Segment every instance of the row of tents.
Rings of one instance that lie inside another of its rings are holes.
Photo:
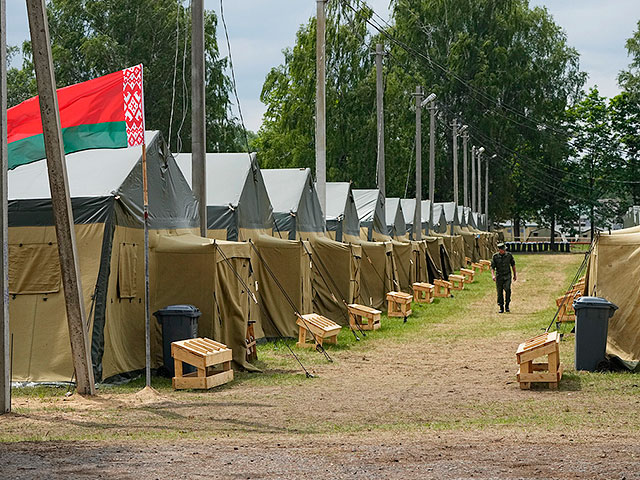
[[[256,370],[246,359],[246,328],[251,321],[258,338],[296,337],[296,315],[317,312],[343,325],[348,324],[346,305],[353,302],[383,309],[386,291],[397,290],[409,292],[414,282],[444,278],[466,264],[466,257],[474,261],[491,257],[498,235],[479,230],[487,221],[470,210],[447,203],[430,205],[423,201],[421,226],[414,225],[415,199],[385,199],[378,190],[354,190],[349,183],[327,183],[326,216],[322,213],[310,169],[260,170],[255,153],[207,154],[207,239],[199,236],[198,204],[191,189],[191,154],[172,155],[159,132],[146,132],[150,243],[150,299],[152,311],[174,304],[192,304],[200,308],[199,334],[225,343],[232,348],[235,367]],[[67,155],[67,167],[94,373],[99,381],[125,376],[144,368],[144,248],[141,150],[88,150]],[[9,171],[9,264],[10,326],[14,344],[13,381],[71,381],[73,372],[46,165],[44,160]],[[152,368],[162,365],[161,326],[152,317]],[[416,229],[421,228],[423,240],[414,241]]]

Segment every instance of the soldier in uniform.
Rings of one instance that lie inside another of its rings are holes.
[[[498,246],[499,251],[493,255],[491,265],[492,279],[496,282],[497,294],[497,302],[500,308],[499,313],[504,313],[506,307],[506,312],[510,312],[511,288],[511,269],[513,272],[513,282],[517,281],[517,276],[516,272],[515,261],[511,253],[506,251],[504,243],[499,243]]]

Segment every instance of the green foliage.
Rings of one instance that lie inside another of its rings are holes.
[[[80,82],[140,63],[144,64],[146,128],[159,129],[170,140],[172,151],[190,151],[190,113],[191,30],[190,13],[183,0],[139,0],[135,2],[124,0],[51,0],[47,4],[52,49],[57,85],[61,87]],[[205,40],[207,151],[232,151],[243,147],[244,141],[240,142],[240,129],[230,110],[230,83],[224,72],[227,60],[220,57],[216,37],[217,19],[213,11],[205,13]],[[11,68],[8,73],[9,106],[12,106],[36,94],[30,43],[25,41],[23,48],[24,61],[21,69]]]

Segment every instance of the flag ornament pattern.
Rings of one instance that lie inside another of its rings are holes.
[[[144,118],[143,66],[140,64],[108,75],[57,90],[58,102],[65,154],[97,148],[124,148],[144,144]],[[9,169],[46,158],[38,97],[33,97],[7,111]]]

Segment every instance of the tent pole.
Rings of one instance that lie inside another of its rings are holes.
[[[149,236],[148,213],[148,191],[147,166],[146,143],[142,143],[142,150],[143,187],[144,220],[144,258],[145,280],[145,370],[146,387],[151,387],[150,357],[150,310],[149,277]]]
[[[8,165],[7,142],[7,101],[6,78],[6,0],[0,0],[0,170],[0,234],[2,238],[2,268],[0,280],[0,341],[0,414],[11,412],[11,400],[10,396],[11,386],[10,359],[9,355],[10,351],[9,340],[10,336],[8,298],[8,194],[7,169]]]
[[[83,294],[80,278],[73,215],[70,198],[59,112],[46,9],[44,0],[27,0],[27,6],[34,63],[39,100],[51,197],[62,278],[73,364],[76,376],[78,393],[86,395],[95,395],[95,387],[88,340]]]

